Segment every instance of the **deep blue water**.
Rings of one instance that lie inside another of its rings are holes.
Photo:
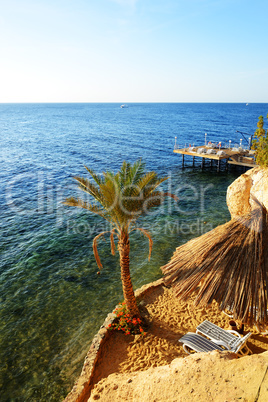
[[[174,193],[180,198],[179,204],[170,199],[160,208],[142,219],[140,225],[152,232],[154,245],[151,262],[147,260],[148,249],[147,240],[136,234],[131,239],[131,270],[135,289],[162,276],[159,267],[167,262],[177,246],[230,219],[225,200],[226,188],[241,172],[218,173],[208,170],[201,172],[199,167],[181,170],[181,157],[173,153],[175,135],[180,147],[190,143],[203,144],[205,132],[209,141],[239,143],[242,136],[237,130],[244,133],[243,144],[247,143],[248,134],[254,134],[259,116],[268,114],[268,104],[155,104],[135,104],[122,109],[119,104],[0,104],[0,177],[1,205],[0,244],[1,255],[0,272],[1,289],[0,298],[0,401],[60,401],[65,397],[81,370],[84,358],[93,337],[106,316],[122,298],[118,257],[111,257],[108,242],[98,245],[104,269],[99,277],[92,250],[92,238],[106,227],[101,219],[84,211],[63,207],[62,200],[70,194],[76,195],[77,191],[72,176],[86,175],[85,164],[99,172],[119,169],[123,159],[132,162],[142,157],[148,169],[170,177],[163,187]]]

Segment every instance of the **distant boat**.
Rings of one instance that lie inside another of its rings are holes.
[[[246,103],[246,106],[250,105],[248,104],[250,103]]]
[[[126,108],[129,107],[125,104],[122,104],[121,107],[122,108]]]

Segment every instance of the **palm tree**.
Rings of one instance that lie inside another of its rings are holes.
[[[145,173],[145,165],[140,159],[132,165],[124,161],[120,170],[115,174],[109,171],[104,172],[102,176],[98,175],[91,169],[85,166],[87,170],[94,182],[82,177],[75,177],[80,189],[93,197],[98,202],[93,204],[82,199],[70,197],[65,200],[64,204],[86,209],[102,217],[110,223],[111,230],[107,232],[103,232],[97,235],[93,241],[93,248],[95,259],[100,270],[102,266],[97,249],[97,243],[100,237],[110,232],[111,250],[112,254],[115,255],[115,244],[114,237],[116,236],[118,240],[118,249],[120,257],[121,277],[124,299],[127,308],[132,317],[138,317],[140,316],[132,285],[129,267],[129,254],[130,250],[129,235],[133,230],[140,230],[149,240],[149,260],[151,253],[153,242],[149,233],[145,230],[136,226],[136,222],[138,218],[152,208],[160,205],[166,196],[176,197],[171,194],[161,192],[155,189],[168,178],[159,178],[155,172],[151,172]]]

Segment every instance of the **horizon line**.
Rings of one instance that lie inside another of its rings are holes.
[[[10,101],[8,102],[0,101],[0,104],[158,104],[156,103],[163,104],[169,104],[190,103],[188,104],[197,103],[219,103],[234,104],[232,103],[240,104],[244,104],[248,105],[253,104],[264,104],[268,103],[268,100],[267,102],[259,101],[248,102],[244,101],[135,101],[123,102],[123,103],[119,101]]]

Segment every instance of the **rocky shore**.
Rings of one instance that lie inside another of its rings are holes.
[[[221,312],[216,302],[205,308],[194,308],[191,298],[185,302],[181,302],[173,296],[172,290],[164,286],[163,281],[159,280],[143,287],[135,293],[141,299],[151,318],[151,323],[146,336],[126,336],[120,333],[108,331],[106,327],[114,318],[114,314],[109,314],[93,341],[85,360],[81,374],[69,395],[65,398],[64,402],[82,402],[94,400],[111,401],[187,401],[229,401],[254,401],[263,402],[268,400],[268,337],[261,335],[255,327],[246,328],[246,332],[251,331],[253,334],[248,343],[253,355],[237,359],[236,355],[228,352],[216,352],[196,354],[191,356],[187,356],[178,340],[184,333],[195,330],[196,326],[204,320],[208,319],[223,328],[228,328],[228,317]],[[232,217],[243,215],[256,207],[255,198],[268,208],[268,171],[257,167],[240,176],[227,190],[227,203]]]

